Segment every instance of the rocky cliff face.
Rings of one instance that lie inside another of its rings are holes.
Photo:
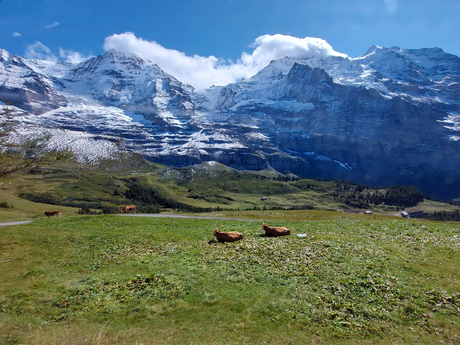
[[[417,186],[424,192],[443,199],[460,197],[460,101],[460,59],[437,48],[414,50],[372,47],[363,56],[354,59],[339,57],[316,59],[298,59],[286,58],[272,62],[251,79],[221,87],[214,87],[199,93],[164,72],[154,63],[113,51],[76,65],[52,64],[45,62],[25,60],[2,51],[0,55],[0,93],[3,98],[16,100],[19,106],[35,115],[20,117],[23,124],[112,136],[122,139],[126,147],[153,161],[169,165],[181,166],[214,160],[236,168],[253,170],[272,168],[282,173],[290,172],[302,177],[335,178],[375,185],[409,184]]]
[[[12,56],[4,50],[0,48],[0,99],[5,99],[25,110],[34,114],[42,114],[52,109],[56,109],[66,105],[66,99],[57,93],[53,86],[52,78],[42,74],[38,73],[28,66],[23,58],[16,56]]]
[[[279,171],[288,170],[302,176],[345,179],[373,185],[414,184],[427,193],[441,197],[451,197],[459,193],[458,187],[459,155],[458,128],[459,105],[456,91],[459,85],[460,59],[436,49],[404,51],[398,48],[385,49],[373,47],[361,58],[350,60],[337,57],[321,61],[315,60],[298,61],[287,58],[282,61],[276,61],[250,80],[237,84],[226,86],[227,91],[220,94],[221,100],[225,95],[225,103],[218,99],[217,104],[229,104],[227,108],[215,107],[221,122],[246,123],[264,134],[269,143],[285,154],[297,159],[292,166],[278,155],[266,156],[271,166]]]

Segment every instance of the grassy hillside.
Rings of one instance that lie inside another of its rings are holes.
[[[110,165],[102,165],[91,170],[70,164],[38,169],[28,173],[14,175],[0,181],[0,205],[13,205],[16,210],[26,206],[26,217],[33,217],[43,214],[43,210],[50,207],[72,212],[82,209],[108,213],[115,213],[128,204],[137,204],[139,212],[149,213],[163,211],[167,209],[191,212],[206,212],[228,210],[239,211],[243,210],[312,209],[338,211],[371,209],[375,212],[383,214],[398,214],[403,207],[427,206],[432,212],[437,210],[458,211],[459,207],[427,200],[414,188],[408,187],[373,188],[340,181],[323,181],[311,179],[300,179],[270,171],[253,172],[236,170],[217,163],[210,163],[184,168],[168,168],[160,165],[144,163],[134,175],[128,163],[120,164],[118,170],[113,168],[113,161]],[[0,218],[12,218],[20,213],[10,208],[7,213],[0,211]],[[131,164],[138,166],[140,163],[136,161]]]
[[[291,236],[279,238],[261,237],[260,221],[232,221],[216,220],[124,217],[113,215],[85,216],[64,216],[60,218],[41,218],[28,225],[0,227],[0,263],[2,271],[0,282],[0,344],[261,344],[432,344],[436,343],[455,344],[460,343],[460,278],[458,274],[460,228],[459,224],[399,219],[367,219],[360,215],[322,212],[324,217],[332,214],[358,218],[336,218],[320,221],[301,221],[292,219],[307,219],[312,211],[251,211],[253,216],[272,225],[285,225],[292,230]],[[245,239],[232,243],[217,243],[211,234],[215,228],[243,232]]]

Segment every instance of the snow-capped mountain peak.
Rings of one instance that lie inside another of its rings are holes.
[[[126,147],[153,161],[178,166],[210,161],[217,161],[241,169],[260,169],[269,167],[282,172],[287,171],[301,176],[348,179],[355,182],[378,185],[401,184],[415,184],[427,193],[434,193],[441,197],[458,197],[460,193],[460,85],[460,59],[438,48],[412,49],[372,46],[361,57],[351,58],[346,56],[286,57],[271,62],[251,78],[198,92],[162,70],[160,66],[134,55],[112,50],[77,64],[22,59],[0,49],[0,97],[13,101],[32,114],[18,118],[24,127],[61,129],[55,133],[67,133],[65,138],[76,137],[68,133],[86,132],[85,143],[92,135],[121,138]]]

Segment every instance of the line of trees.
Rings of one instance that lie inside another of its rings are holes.
[[[428,213],[423,216],[423,218],[432,220],[441,221],[460,221],[460,212],[459,210],[451,211],[447,211],[443,210],[441,211],[436,211],[432,213]]]
[[[414,186],[394,186],[386,188],[374,188],[343,181],[338,181],[336,184],[336,189],[332,196],[337,199],[343,199],[344,203],[355,208],[368,208],[372,205],[379,205],[383,204],[391,206],[404,207],[413,207],[424,200],[423,194]]]

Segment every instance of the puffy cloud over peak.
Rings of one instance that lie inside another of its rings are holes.
[[[176,50],[168,49],[153,41],[149,41],[138,38],[131,32],[109,36],[105,40],[103,48],[107,51],[112,49],[127,53],[133,53],[144,59],[150,60],[155,63],[166,72],[174,76],[180,80],[199,89],[208,87],[212,85],[225,85],[238,79],[251,77],[269,64],[271,60],[283,58],[287,56],[297,58],[319,58],[329,56],[347,56],[334,51],[326,41],[318,38],[300,38],[284,35],[264,35],[257,38],[251,47],[255,50],[251,53],[243,53],[238,61],[234,62],[228,61],[211,56],[205,57],[196,55],[190,56]]]
[[[257,73],[272,61],[286,57],[301,58],[321,58],[329,56],[347,56],[333,50],[331,46],[324,40],[310,37],[300,38],[284,35],[264,35],[257,38],[251,46],[253,53],[242,53],[241,58],[235,62],[217,58],[213,56],[204,57],[199,55],[189,56],[182,52],[172,49],[168,49],[153,41],[148,41],[137,37],[132,33],[127,33],[111,35],[105,39],[104,46],[105,51],[114,50],[129,54],[135,54],[144,59],[156,63],[159,67],[179,80],[200,89],[206,88],[212,85],[226,85],[242,78],[249,78]],[[58,59],[49,48],[40,42],[28,46],[25,54],[26,58],[52,61],[56,62]],[[59,57],[70,63],[78,63],[92,57],[85,56],[80,53],[59,48]]]
[[[318,38],[307,37],[303,38],[298,38],[286,35],[277,34],[275,35],[267,35],[259,36],[255,41],[253,45],[254,51],[250,54],[243,53],[242,57],[242,61],[247,64],[263,65],[267,65],[270,61],[279,59],[284,57],[301,58],[320,58],[330,56],[341,56],[346,57],[346,55],[334,51],[330,45],[325,40]]]
[[[144,59],[149,60],[155,63],[168,73],[176,77],[181,81],[200,88],[208,86],[201,83],[195,81],[200,78],[200,74],[203,79],[213,79],[212,73],[219,59],[212,56],[208,57],[202,57],[197,55],[193,56],[187,56],[183,53],[172,49],[168,49],[153,41],[147,41],[137,37],[132,33],[128,32],[118,35],[116,34],[106,38],[104,44],[104,49],[107,51],[112,49],[126,53],[133,53]]]

